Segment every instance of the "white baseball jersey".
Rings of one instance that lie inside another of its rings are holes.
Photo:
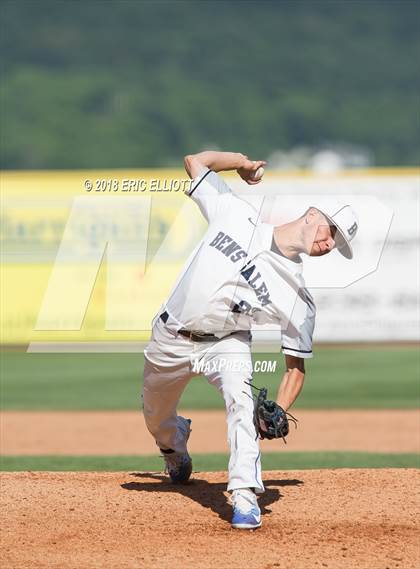
[[[221,338],[239,330],[250,330],[254,324],[273,324],[282,326],[283,353],[305,358],[312,357],[312,340],[315,318],[315,307],[312,297],[305,288],[302,273],[302,263],[290,260],[283,256],[275,246],[273,238],[274,226],[259,222],[259,211],[250,204],[234,194],[224,181],[217,173],[207,170],[193,181],[188,195],[197,203],[208,222],[208,228],[203,238],[188,259],[169,296],[156,317],[166,310],[169,316],[165,326],[175,332],[180,329],[213,334]]]

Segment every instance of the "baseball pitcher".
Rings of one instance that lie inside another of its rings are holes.
[[[259,438],[284,438],[288,433],[288,411],[302,390],[305,374],[304,360],[312,356],[312,338],[315,320],[315,305],[303,281],[301,255],[322,256],[336,249],[349,260],[353,256],[351,242],[357,233],[358,219],[348,204],[316,207],[316,203],[294,221],[278,226],[260,222],[258,210],[231,190],[217,172],[235,170],[249,186],[259,183],[256,173],[266,162],[250,160],[240,153],[206,151],[185,157],[185,169],[192,181],[188,195],[197,204],[208,223],[207,231],[188,259],[169,296],[154,319],[151,340],[145,350],[143,403],[145,422],[164,458],[167,472],[174,483],[187,483],[192,471],[192,462],[187,449],[191,421],[177,414],[177,404],[187,383],[201,369],[209,381],[219,391],[225,402],[230,452],[228,489],[233,507],[232,528],[253,529],[261,527],[261,516],[256,496],[265,491],[261,474]],[[266,391],[260,392],[254,404],[252,388],[251,331],[253,324],[280,324],[282,331],[282,346],[286,367],[275,402],[266,400]]]

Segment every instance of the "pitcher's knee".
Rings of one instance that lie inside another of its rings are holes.
[[[227,411],[235,413],[240,412],[246,414],[253,413],[253,401],[252,396],[240,389],[236,386],[222,386],[222,393],[224,398]]]

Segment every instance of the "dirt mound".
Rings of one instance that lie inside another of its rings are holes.
[[[1,475],[1,519],[2,529],[1,552],[2,568],[38,568],[177,569],[230,569],[245,566],[255,569],[312,569],[316,568],[401,569],[417,568],[420,562],[418,545],[419,541],[418,506],[414,490],[419,487],[418,471],[412,469],[361,470],[265,472],[266,493],[259,499],[263,515],[263,528],[254,532],[232,530],[229,523],[231,511],[225,499],[226,473],[196,473],[188,486],[173,486],[160,473],[5,473]]]

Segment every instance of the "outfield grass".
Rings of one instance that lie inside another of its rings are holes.
[[[140,406],[143,360],[142,355],[129,353],[107,354],[90,353],[64,354],[39,354],[15,352],[3,352],[1,356],[1,408],[11,410],[113,410],[136,409]],[[398,347],[385,346],[368,348],[336,348],[318,347],[315,351],[315,357],[307,362],[307,377],[304,389],[295,408],[413,408],[419,406],[419,352],[416,346]],[[209,386],[204,378],[198,377],[190,382],[181,400],[181,408],[200,409],[223,408],[221,397],[213,387]],[[278,354],[257,354],[254,359],[277,359],[277,369],[275,373],[254,373],[255,385],[269,387],[269,393],[273,398],[283,371],[283,357]]]
[[[377,454],[354,452],[282,452],[263,455],[262,464],[264,470],[284,470],[346,468],[420,468],[419,455],[411,454]],[[0,460],[0,471],[6,471],[163,471],[163,459],[157,455],[152,456],[3,456]],[[222,454],[201,454],[193,456],[194,471],[227,471],[228,455]]]

